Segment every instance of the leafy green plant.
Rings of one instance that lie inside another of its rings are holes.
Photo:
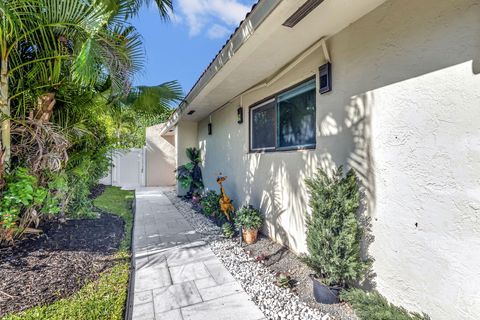
[[[230,239],[235,235],[235,231],[234,228],[231,223],[225,222],[222,226],[223,235],[227,238]]]
[[[177,179],[180,183],[183,188],[189,190],[187,196],[191,197],[194,192],[199,192],[204,188],[202,175],[200,166],[201,158],[200,150],[193,148],[186,148],[186,154],[190,162],[177,168]]]
[[[210,217],[216,217],[219,215],[220,211],[220,204],[219,206],[220,195],[215,192],[216,191],[210,190],[209,191],[205,193],[200,202],[204,214]]]
[[[305,260],[307,264],[315,270],[318,276],[322,277],[325,284],[345,286],[349,283],[361,279],[368,265],[361,257],[360,246],[360,241],[363,231],[357,217],[360,195],[356,176],[354,171],[350,170],[345,177],[341,167],[330,176],[322,169],[306,182],[310,197],[309,204],[312,210],[311,214],[307,219],[307,245],[309,253]]]
[[[377,291],[367,292],[360,289],[352,289],[341,292],[340,297],[341,299],[350,303],[358,317],[362,320],[430,320],[429,316],[425,314],[413,313],[409,312],[401,307],[395,306],[390,303],[381,295]]]
[[[58,213],[60,200],[56,193],[61,187],[59,181],[52,181],[51,184],[52,191],[39,185],[38,179],[25,168],[19,167],[6,176],[6,185],[4,189],[1,193],[0,206],[0,242],[5,241],[10,241],[15,237],[20,235],[32,224],[38,225],[42,216],[54,214]]]
[[[246,230],[256,230],[260,229],[263,224],[263,219],[259,211],[249,204],[248,206],[244,206],[239,210],[237,211],[235,219],[235,225],[239,228],[241,227]]]
[[[74,217],[92,217],[92,201],[89,197],[92,186],[96,184],[101,177],[108,171],[110,158],[108,154],[108,148],[100,148],[96,147],[91,151],[81,149],[75,152],[69,162],[67,169],[68,185],[70,190],[67,199],[67,215]]]
[[[275,277],[276,279],[275,284],[280,287],[283,288],[291,288],[292,286],[292,281],[291,277],[288,273],[284,272],[278,272]]]

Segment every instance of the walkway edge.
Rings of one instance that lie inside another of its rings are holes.
[[[134,235],[133,237],[135,227],[136,215],[136,192],[134,189],[134,197],[132,203],[132,225],[131,232],[130,255],[130,267],[128,284],[127,291],[127,297],[125,307],[124,320],[132,320],[133,318],[134,291],[135,285],[135,256]]]

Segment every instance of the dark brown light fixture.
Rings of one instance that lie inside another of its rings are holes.
[[[283,23],[284,26],[292,28],[308,15],[311,12],[325,0],[308,0],[293,14]]]
[[[195,113],[195,110],[191,110],[186,114],[191,115]]]
[[[241,107],[240,106],[237,110],[237,123],[239,124],[243,123],[243,108]]]
[[[327,63],[319,67],[319,90],[320,94],[323,94],[331,91],[332,89],[332,80],[331,63]]]
[[[208,135],[212,135],[212,123],[209,123],[208,126]]]

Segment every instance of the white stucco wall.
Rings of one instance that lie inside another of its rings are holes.
[[[240,125],[236,123],[236,111],[240,104],[240,98],[212,115],[213,135],[207,135],[208,118],[198,124],[198,143],[205,159],[203,173],[207,188],[218,189],[214,179],[220,171],[229,177],[224,186],[236,205],[250,203],[262,209],[267,218],[266,233],[298,252],[305,252],[305,216],[309,210],[304,181],[319,167],[327,168],[343,164],[356,169],[364,183],[367,209],[365,214],[371,218],[374,240],[368,250],[375,260],[373,265],[377,289],[391,301],[412,310],[427,312],[434,319],[477,319],[480,312],[480,199],[480,42],[480,4],[473,0],[394,0],[386,3],[328,40],[333,64],[333,92],[317,97],[317,150],[259,154],[248,154],[248,106],[314,74],[323,60],[321,52],[316,52],[272,86],[242,96],[246,122]]]
[[[175,131],[176,158],[176,167],[187,163],[190,161],[186,154],[186,149],[190,147],[198,147],[198,123],[193,121],[181,120],[177,125]],[[187,191],[181,187],[177,182],[177,191],[178,195],[185,195]]]
[[[145,151],[146,175],[145,173],[146,181],[146,186],[172,186],[176,184],[174,169],[175,171],[176,159],[175,138],[173,135],[167,136],[163,136],[160,134],[164,126],[163,123],[159,125],[153,126],[146,129],[146,146]]]

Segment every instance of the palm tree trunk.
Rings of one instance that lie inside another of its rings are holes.
[[[53,109],[56,103],[55,97],[55,93],[48,93],[44,94],[38,98],[37,111],[35,118],[43,122],[49,122],[53,113]]]
[[[11,147],[10,121],[10,107],[8,85],[8,63],[7,59],[3,58],[1,59],[0,82],[0,107],[1,117],[8,117],[2,121],[1,126],[1,142],[0,146],[4,151],[4,162],[8,165],[10,159]]]

